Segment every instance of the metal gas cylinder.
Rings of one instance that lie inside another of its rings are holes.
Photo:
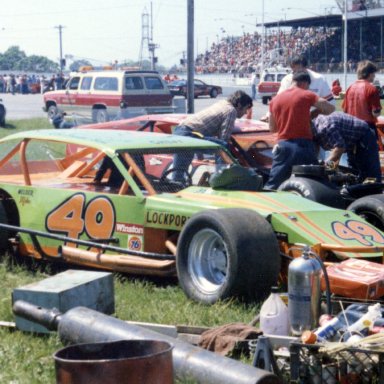
[[[320,310],[320,303],[321,293],[320,284],[321,266],[318,260],[312,256],[314,256],[309,247],[305,246],[301,256],[294,259],[290,264],[288,270],[288,308],[291,331],[294,336],[300,336],[306,330],[311,330],[316,328]]]

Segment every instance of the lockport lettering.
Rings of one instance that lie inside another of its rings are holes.
[[[188,218],[187,216],[171,214],[167,213],[149,212],[147,212],[147,218],[146,216],[147,223],[159,224],[164,225],[172,226],[173,225],[179,227],[184,225]]]

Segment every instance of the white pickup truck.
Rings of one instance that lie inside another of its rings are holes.
[[[260,77],[260,82],[257,89],[258,95],[262,100],[263,104],[268,104],[268,101],[271,100],[274,95],[276,95],[279,89],[281,81],[287,74],[291,72],[291,68],[279,67],[268,68],[264,69]]]

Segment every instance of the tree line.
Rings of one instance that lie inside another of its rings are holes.
[[[60,70],[60,66],[58,62],[55,62],[43,56],[33,55],[27,56],[25,52],[21,50],[18,46],[10,46],[4,53],[0,53],[0,71],[13,71],[35,73],[58,73]],[[76,60],[66,67],[71,71],[77,71],[82,66],[91,66],[92,64],[86,60]],[[140,65],[139,63],[134,61],[128,61],[119,65],[134,66]],[[142,69],[150,69],[150,62],[145,60],[142,64]],[[160,71],[165,71],[164,67],[158,66],[156,69]]]

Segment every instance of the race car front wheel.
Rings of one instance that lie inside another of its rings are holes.
[[[178,243],[177,262],[177,271],[180,284],[187,296],[197,301],[208,304],[234,296],[244,299],[260,301],[268,295],[271,287],[277,282],[280,266],[280,257],[278,243],[271,226],[262,216],[255,212],[247,209],[221,209],[199,212],[188,220],[182,232]]]

